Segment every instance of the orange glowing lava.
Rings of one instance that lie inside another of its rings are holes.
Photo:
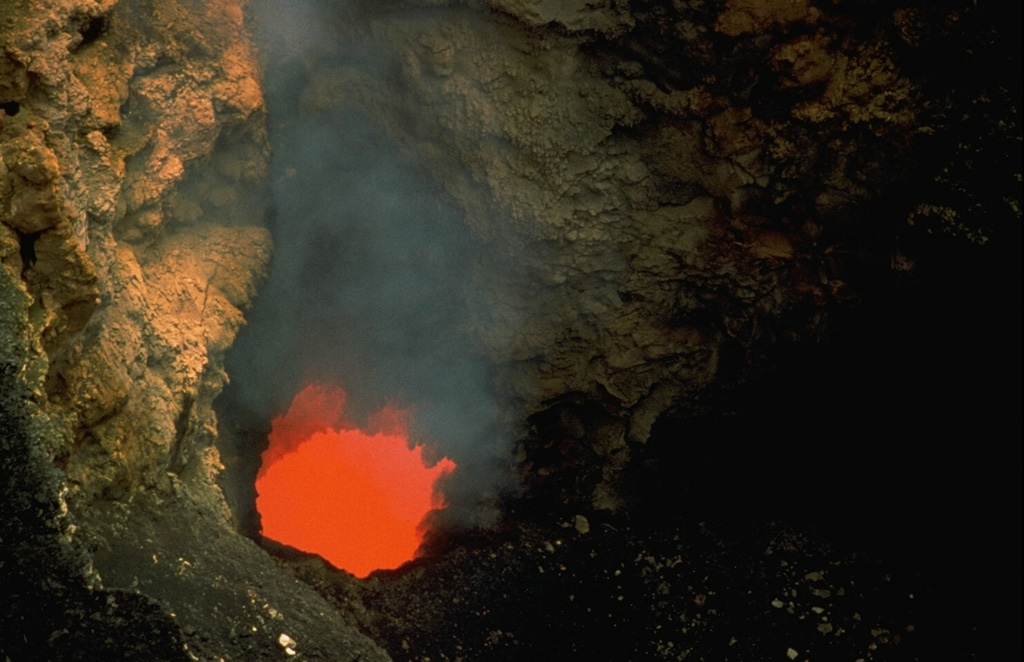
[[[403,413],[386,408],[372,421],[373,434],[346,424],[343,415],[344,395],[340,388],[308,386],[297,395],[286,415],[273,419],[268,447],[256,482],[258,510],[261,516],[263,536],[320,556],[361,578],[377,569],[394,568],[411,559],[422,541],[421,523],[427,512],[443,506],[435,492],[435,482],[457,466],[445,457],[431,467],[424,465],[422,446],[410,447]]]

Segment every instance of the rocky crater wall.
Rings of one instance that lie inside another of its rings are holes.
[[[233,532],[230,518],[214,479],[221,466],[213,446],[216,424],[211,404],[227,380],[222,363],[267,266],[272,249],[266,224],[268,148],[258,65],[239,2],[109,2],[9,2],[0,11],[0,361],[3,367],[4,518],[2,563],[5,610],[0,649],[14,659],[94,659],[113,656],[192,660],[226,652],[231,631],[245,630],[249,647],[265,606],[244,591],[274,592],[276,605],[300,603],[312,622],[324,617],[311,591],[281,602],[283,581],[267,556]],[[204,570],[191,578],[193,590],[148,576],[139,592],[139,569],[124,561],[139,552],[153,568],[182,569],[195,560]],[[199,626],[210,633],[208,603],[190,614],[184,604],[218,582],[228,587],[216,640],[194,636]],[[382,659],[382,652],[339,623],[308,627],[333,633],[321,637],[322,645]],[[178,522],[154,525],[183,544],[177,566],[161,566],[150,527],[170,511],[191,514]],[[283,654],[275,632],[266,627],[264,653]],[[209,551],[218,535],[228,547],[219,566]]]
[[[332,589],[347,598],[332,605],[238,533],[218,483],[224,456],[243,483],[259,450],[260,434],[314,367],[339,363],[364,409],[396,397],[485,416],[436,442],[434,449],[480,471],[449,486],[456,520],[493,525],[517,499],[608,513],[624,507],[621,482],[661,419],[714,409],[717,399],[772,363],[780,346],[824,340],[835,313],[875,293],[880,281],[915,274],[929,236],[984,252],[984,260],[1018,259],[1020,211],[1019,49],[999,31],[1020,17],[966,3],[776,2],[494,2],[291,3],[292,15],[263,0],[10,0],[0,10],[0,362],[4,517],[0,651],[14,659],[46,654],[73,660],[156,651],[166,659],[279,659],[292,640],[327,659],[388,659],[351,624],[372,622],[345,578],[332,577]],[[406,212],[421,204],[412,232],[390,236],[420,250],[413,258],[448,270],[447,278],[410,291],[410,311],[430,324],[396,320],[401,351],[425,348],[409,377],[376,369],[389,359],[371,352],[351,360],[308,351],[324,341],[281,329],[315,330],[313,307],[282,316],[275,301],[306,302],[281,283],[302,285],[316,300],[339,255],[360,256],[359,226],[302,226],[283,201],[294,178],[287,144],[271,141],[319,126],[329,153],[355,114],[367,120],[356,142],[341,142],[333,157],[365,152],[324,177],[351,175],[342,198]],[[413,177],[384,193],[360,173],[382,162]],[[429,437],[453,419],[439,414],[421,430]],[[250,327],[224,367],[254,299]],[[233,514],[245,518],[243,492]]]
[[[309,2],[299,5],[315,31],[279,21],[274,3],[253,3],[254,27],[266,58],[272,131],[280,131],[283,153],[313,134],[302,127],[322,124],[331,135],[369,132],[348,117],[365,112],[379,144],[394,143],[419,172],[440,185],[436,197],[450,208],[473,250],[443,296],[462,300],[459,321],[443,332],[416,326],[425,311],[395,308],[395,325],[434,337],[458,336],[462,352],[478,358],[486,377],[449,386],[452,400],[486,389],[505,415],[496,452],[516,476],[571,475],[564,495],[605,509],[618,506],[616,477],[662,415],[698,412],[769,363],[777,345],[823,340],[831,313],[846,308],[891,275],[914,270],[915,232],[938,232],[981,244],[1009,229],[991,221],[1020,215],[1005,195],[1015,186],[1009,174],[990,187],[965,174],[951,143],[958,136],[1004,132],[998,159],[1016,139],[987,120],[952,121],[949,103],[998,104],[967,80],[925,68],[928,60],[988,38],[978,15],[964,9],[884,8],[862,3],[616,3],[593,5],[546,3],[399,4],[376,7]],[[291,398],[301,366],[260,356],[261,343],[242,338],[238,377],[262,385],[274,374]],[[347,256],[324,257],[295,237],[307,232],[298,218],[288,218],[288,263],[316,265],[292,274],[295,281],[326,283],[323,265]],[[392,374],[390,385],[359,378],[355,370],[337,376],[380,400],[406,389],[438,404],[446,398]],[[298,149],[276,179],[279,195],[317,196],[289,178],[312,162],[329,171],[329,160]],[[268,338],[284,338],[306,313],[285,306],[253,324]],[[465,456],[464,443],[444,441],[452,431],[441,426],[427,434],[451,457]],[[403,202],[381,214],[402,233],[402,217],[426,216]],[[366,142],[332,143],[331,154],[365,152]],[[336,179],[375,167],[370,159],[338,169]],[[993,210],[993,215],[956,216],[960,204]],[[456,373],[451,358],[436,362],[433,373]],[[348,230],[317,228],[319,243],[333,232],[343,242]],[[403,184],[391,180],[381,199],[397,198]],[[417,232],[450,232],[417,218]],[[469,443],[494,446],[485,429]],[[360,343],[328,325],[345,346]],[[294,351],[317,341],[307,332]]]
[[[29,357],[26,375],[38,403],[66,432],[49,452],[66,473],[73,493],[84,498],[128,496],[142,486],[152,486],[202,460],[202,431],[212,429],[209,404],[224,382],[219,359],[233,338],[271,252],[269,236],[263,225],[267,150],[262,119],[262,98],[251,44],[243,31],[240,8],[228,3],[143,5],[72,3],[15,3],[4,18],[3,192],[5,277],[32,329],[13,350]]]

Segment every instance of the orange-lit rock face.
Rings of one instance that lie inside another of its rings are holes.
[[[425,465],[420,445],[411,448],[401,414],[392,410],[382,411],[374,433],[355,429],[343,422],[344,397],[341,390],[310,386],[298,393],[287,414],[275,419],[257,482],[257,508],[261,515],[263,536],[321,556],[336,566],[363,578],[375,569],[394,568],[413,558],[422,540],[420,524],[428,512],[443,505],[435,493],[435,482],[456,467],[447,457],[430,468]]]

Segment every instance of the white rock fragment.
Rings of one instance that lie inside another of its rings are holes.
[[[799,655],[798,651],[790,647],[791,648],[787,648],[786,654],[788,659],[792,660],[796,660]]]
[[[784,606],[784,602],[777,598],[772,600],[770,604],[775,608],[781,608]]]
[[[581,534],[585,534],[589,532],[590,527],[588,519],[584,516],[580,515],[576,515],[574,519],[574,525],[576,530]]]
[[[282,633],[278,638],[278,642],[288,656],[293,656],[297,654],[294,648],[298,643],[286,633]]]

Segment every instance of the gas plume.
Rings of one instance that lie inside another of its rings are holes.
[[[339,94],[324,98],[323,73],[359,66],[387,71],[389,55],[346,42],[329,32],[330,16],[317,2],[252,2],[255,36],[265,64],[265,84],[271,136],[275,255],[268,278],[226,363],[231,383],[218,403],[224,461],[253,462],[271,419],[285,412],[294,395],[311,383],[339,385],[346,392],[346,417],[363,430],[372,415],[387,406],[409,412],[409,438],[424,445],[428,463],[449,456],[460,468],[444,481],[447,520],[453,526],[474,526],[493,522],[495,496],[510,483],[506,447],[510,436],[502,419],[503,407],[490,382],[488,364],[477,356],[467,331],[470,308],[484,304],[468,275],[479,269],[484,255],[459,214],[448,204],[435,181],[375,125],[366,110],[344,98],[344,85],[328,86]],[[236,510],[251,508],[254,466],[221,482]],[[313,85],[311,62],[317,67],[318,85]],[[247,426],[260,434],[238,432]]]

